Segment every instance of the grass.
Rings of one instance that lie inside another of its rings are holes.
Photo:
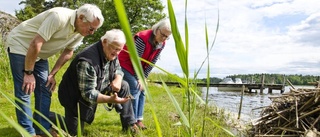
[[[178,115],[165,90],[159,85],[149,84],[150,91],[154,104],[156,104],[155,111],[157,114],[160,125],[162,131],[162,135],[166,137],[179,136],[185,136],[180,133],[182,126],[174,126],[179,122]],[[114,110],[109,112],[105,110],[101,104],[98,107],[96,115],[94,122],[90,125],[86,125],[84,133],[84,136],[91,137],[107,137],[112,136],[125,137],[130,135],[121,132],[121,128],[120,117]],[[141,136],[146,136],[150,137],[157,136],[155,127],[151,112],[151,105],[147,100],[145,108],[144,122],[148,129],[141,132]],[[21,135],[16,131],[13,126],[8,123],[5,119],[1,117],[0,120],[0,137],[16,137]],[[1,97],[0,103],[2,112],[16,122],[14,106],[5,99]],[[221,114],[217,115],[217,108],[212,106],[207,116],[214,120],[221,126],[228,127],[224,122],[227,118],[225,113],[221,112]],[[218,128],[209,122],[207,122],[205,133],[206,136],[214,137],[223,136],[230,136],[225,132],[219,128]],[[60,114],[64,114],[63,108],[58,101],[57,92],[53,92],[51,110]],[[194,125],[195,133],[196,137],[201,135],[196,133],[200,131],[202,124],[202,119],[198,117],[194,117],[192,120]],[[174,87],[170,87],[173,94],[177,99],[180,99],[179,102],[182,102],[182,95],[181,88]],[[203,111],[203,107],[198,106],[198,110],[196,116],[200,116]],[[9,96],[13,96],[10,92]]]
[[[142,83],[146,88],[145,90],[147,98],[144,117],[145,117],[144,123],[148,128],[148,130],[142,131],[139,136],[146,136],[150,137],[157,136],[173,137],[187,136],[191,137],[198,136],[222,137],[235,136],[228,130],[232,130],[224,122],[229,119],[228,115],[213,106],[209,106],[207,100],[204,102],[200,95],[202,92],[197,88],[194,79],[196,79],[197,73],[192,79],[189,75],[188,56],[188,29],[187,20],[185,24],[186,34],[185,46],[180,35],[177,25],[172,5],[170,0],[168,0],[168,9],[172,30],[172,34],[175,41],[175,45],[181,68],[184,74],[184,78],[181,78],[162,69],[167,75],[175,81],[179,81],[183,88],[171,87],[167,87],[165,84],[161,85],[157,85]],[[93,137],[99,136],[103,137],[112,136],[127,136],[129,135],[121,132],[121,126],[119,116],[115,111],[109,112],[103,109],[102,105],[99,105],[94,122],[90,126],[86,126],[84,133],[84,136]],[[20,136],[17,130],[20,131],[24,129],[19,128],[15,122],[15,117],[14,106],[8,102],[11,99],[5,99],[0,96],[1,102],[0,114],[5,117],[0,119],[0,136],[6,136],[11,137]],[[121,26],[126,35],[129,52],[136,53],[135,50],[129,24],[125,12],[124,7],[121,1],[114,1],[119,18]],[[2,49],[1,53],[3,61],[0,66],[8,72],[1,73],[2,79],[6,82],[2,88],[1,86],[0,93],[6,93],[12,98],[13,85],[10,79],[10,73],[6,56]],[[136,72],[139,79],[144,79],[140,62],[140,60],[136,54],[130,54],[131,62],[132,60]],[[63,108],[60,104],[57,97],[57,93],[54,93],[52,97],[52,103],[51,110],[58,113],[63,114]],[[56,76],[57,83],[61,80],[61,76],[68,65],[67,63],[59,72]],[[58,58],[55,55],[50,61],[50,65],[54,65],[54,61]],[[208,57],[210,54],[210,49],[207,42]],[[207,80],[211,74],[208,70]],[[156,80],[165,81],[162,77]],[[208,62],[208,68],[210,67]],[[208,90],[206,95],[208,96]],[[187,2],[185,6],[187,7]],[[199,70],[203,67],[201,66]],[[29,136],[31,135],[23,134]]]
[[[162,132],[162,136],[170,137],[173,136],[184,136],[182,130],[183,126],[174,126],[179,122],[178,115],[174,105],[171,101],[168,95],[162,85],[157,85],[149,83],[148,87],[151,95],[154,106],[153,107],[159,121]],[[119,115],[114,111],[107,112],[102,105],[98,105],[96,116],[94,122],[90,125],[86,125],[84,133],[84,136],[91,137],[102,136],[100,137],[117,136],[129,136],[126,134],[121,132],[121,125]],[[0,91],[12,98],[13,98],[13,84],[9,64],[8,58],[1,45],[0,59],[3,60],[0,64],[2,70],[0,79],[3,81],[1,85]],[[152,106],[147,99],[145,109],[145,118],[144,122],[148,129],[144,131],[141,131],[141,136],[149,136],[147,137],[157,136],[157,133],[152,113]],[[229,129],[225,122],[228,117],[223,111],[216,111],[219,110],[212,105],[207,112],[207,117],[214,121],[220,125]],[[13,137],[20,136],[19,132],[4,118],[0,116],[0,137]],[[0,95],[0,111],[14,121],[16,121],[15,112],[15,108],[7,99]],[[201,117],[204,111],[204,106],[197,106],[197,110],[191,120],[193,124],[194,134],[196,136],[200,136],[200,131],[202,127],[202,119]],[[231,136],[210,122],[206,122],[205,136]],[[60,114],[64,114],[64,109],[60,104],[58,98],[57,91],[55,91],[52,96],[51,110]],[[184,93],[184,89],[176,87],[168,87],[178,102],[183,102]],[[56,75],[56,79],[59,84],[63,73],[70,64],[66,64]],[[166,75],[160,74],[151,74],[150,78],[160,79],[158,78],[167,79],[171,79],[166,77]],[[55,60],[58,58],[55,56],[50,59],[50,65],[53,65]]]
[[[179,122],[178,115],[174,106],[162,85],[157,85],[149,83],[148,87],[153,101],[155,113],[156,113],[159,121],[163,136],[169,137],[174,136],[184,136],[182,130],[183,126],[174,126]],[[125,137],[130,135],[121,132],[120,116],[114,111],[106,111],[101,104],[98,107],[94,122],[90,125],[86,125],[84,133],[84,136],[91,137],[97,137],[95,136],[105,137],[114,136]],[[13,84],[7,55],[0,43],[0,60],[1,58],[0,66],[2,70],[0,79],[3,81],[1,85],[0,91],[12,98],[13,98]],[[146,136],[150,137],[157,136],[156,129],[151,111],[151,105],[147,99],[145,109],[144,122],[148,129],[141,132],[141,136]],[[4,118],[0,116],[0,137],[15,137],[20,136],[19,132]],[[12,120],[16,122],[15,112],[15,108],[4,96],[0,96],[0,111]],[[217,115],[217,109],[213,105],[208,113],[209,117],[221,125],[228,128],[224,121],[227,119],[227,115],[222,112]],[[206,136],[231,136],[209,122],[207,122],[205,133]],[[196,137],[201,135],[196,133],[200,131],[202,122],[201,115],[203,112],[203,107],[198,106],[198,110],[192,120],[194,127]],[[57,91],[55,91],[52,96],[51,110],[60,114],[64,114],[64,108],[60,104],[58,98]],[[176,98],[181,103],[183,99],[183,89],[176,87],[169,87],[172,93]],[[60,81],[63,73],[70,64],[66,64],[58,73],[56,76],[57,83]],[[165,74],[150,74],[150,79],[168,79]],[[53,65],[58,56],[50,57],[50,65]],[[34,102],[32,97],[32,108]]]

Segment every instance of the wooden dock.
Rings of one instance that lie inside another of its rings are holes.
[[[256,83],[252,83],[234,84],[221,84],[211,83],[210,82],[209,87],[242,87],[244,85],[246,89],[248,89],[247,93],[248,92],[253,92],[253,90],[260,90],[260,93],[262,93],[264,89],[268,88],[268,93],[272,93],[273,90],[280,90],[280,91],[282,94],[285,90],[285,85],[283,84],[274,84]],[[164,82],[169,86],[180,86],[180,83],[176,82]],[[205,87],[208,85],[205,83],[197,83],[197,86],[200,87]],[[152,83],[162,84],[162,82],[158,81],[149,81]]]

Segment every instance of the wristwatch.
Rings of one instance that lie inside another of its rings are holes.
[[[33,73],[33,71],[31,70],[23,70],[24,73],[28,75],[32,75]]]

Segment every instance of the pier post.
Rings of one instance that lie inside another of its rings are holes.
[[[238,115],[238,119],[240,119],[242,106],[243,97],[245,88],[245,85],[242,85],[241,97],[240,102],[239,111]]]
[[[282,83],[283,87],[281,90],[281,95],[285,90],[286,78],[284,74],[283,77],[283,85]]]
[[[253,76],[251,76],[251,82],[249,83],[253,84],[254,83],[253,78]]]
[[[315,88],[320,88],[320,76],[318,76],[318,77],[317,87]]]
[[[261,85],[260,89],[260,93],[263,93],[264,85],[265,76],[266,75],[262,74]]]

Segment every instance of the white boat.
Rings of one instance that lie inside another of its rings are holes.
[[[232,78],[224,78],[223,81],[219,82],[218,91],[237,91],[241,92],[242,90],[242,85],[245,84],[241,82],[243,81],[239,78],[235,78],[235,81],[232,80]],[[248,91],[248,88],[245,88],[245,91]]]
[[[235,82],[233,83],[238,84],[243,84],[241,79],[239,78],[235,78]]]
[[[223,81],[219,82],[219,84],[234,84],[235,82],[231,79],[233,78],[224,78]]]

